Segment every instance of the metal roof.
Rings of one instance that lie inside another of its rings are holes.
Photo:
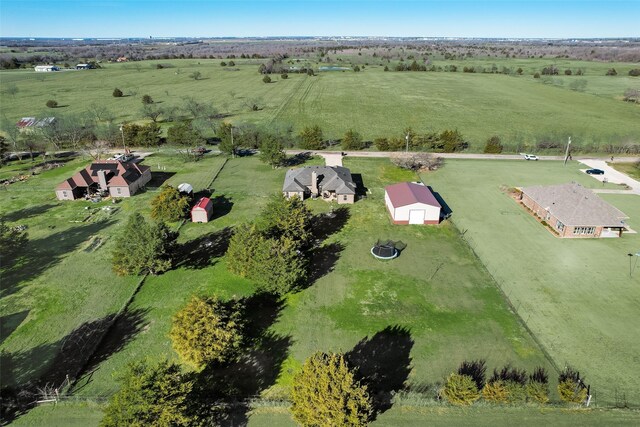
[[[428,187],[422,184],[406,182],[396,184],[387,186],[385,190],[394,207],[399,207],[419,203],[420,203],[440,208],[442,207]]]

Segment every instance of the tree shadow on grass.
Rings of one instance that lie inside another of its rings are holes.
[[[218,425],[246,425],[249,399],[259,394],[274,384],[280,374],[282,366],[288,355],[288,350],[292,342],[291,337],[279,335],[269,329],[276,322],[284,308],[284,301],[279,297],[268,294],[256,294],[242,300],[243,334],[243,342],[235,360],[225,364],[213,364],[205,368],[197,377],[194,396],[200,416]],[[212,404],[225,400],[226,406],[221,409],[214,410]]]
[[[160,188],[166,181],[176,174],[175,172],[158,171],[154,171],[151,175],[151,180],[144,186],[148,189],[152,190]]]
[[[53,204],[40,204],[31,207],[7,213],[2,215],[2,219],[8,222],[12,222],[26,219],[43,214],[52,208],[59,205]]]
[[[69,381],[73,381],[92,359],[99,363],[118,351],[141,330],[145,311],[137,310],[123,314],[120,321],[127,326],[111,339],[102,340],[113,323],[115,313],[99,319],[84,323],[58,342],[40,345],[24,351],[10,353],[5,351],[0,354],[0,378],[2,385],[2,420],[10,421],[32,408],[37,400],[42,398],[42,389],[58,389]]]
[[[309,258],[309,263],[307,279],[308,286],[312,284],[333,270],[341,254],[345,247],[341,242],[335,242],[334,243],[326,244],[317,248],[310,250],[308,254]]]
[[[213,206],[213,212],[211,220],[214,220],[225,216],[230,213],[234,204],[231,198],[224,195],[220,195],[211,199]]]
[[[198,237],[179,246],[176,267],[183,267],[191,269],[202,269],[214,265],[217,259],[224,256],[228,248],[230,239],[233,233],[233,229],[229,226],[221,230]]]
[[[297,154],[296,154],[288,158],[284,161],[283,166],[288,167],[293,167],[301,165],[313,158],[313,155],[309,152],[302,152]]]
[[[111,225],[114,221],[108,220],[73,227],[69,229],[55,233],[40,239],[30,240],[24,249],[18,254],[14,258],[3,260],[2,271],[2,287],[0,291],[0,298],[4,298],[16,292],[20,287],[21,283],[29,281],[39,276],[48,269],[59,263],[67,253],[74,251],[92,235]]]
[[[2,344],[20,325],[29,314],[29,310],[25,310],[0,317],[0,344]]]
[[[354,348],[345,355],[348,364],[356,370],[356,378],[363,384],[367,386],[373,401],[374,413],[374,420],[377,415],[390,409],[393,395],[404,388],[411,369],[411,362],[410,353],[414,343],[408,328],[397,326],[387,326],[384,330],[378,332],[371,338],[367,337],[359,342]]]
[[[325,240],[330,236],[342,230],[350,218],[350,210],[343,206],[333,210],[330,212],[316,215],[311,219],[312,229],[312,233],[314,238],[321,241]]]

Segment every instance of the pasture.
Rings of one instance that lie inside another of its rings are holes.
[[[192,59],[188,60],[146,61],[121,64],[103,64],[103,70],[65,71],[44,74],[26,70],[0,72],[3,93],[2,114],[13,120],[26,116],[43,116],[85,112],[93,105],[102,105],[113,113],[115,122],[141,121],[142,96],[148,94],[163,109],[179,108],[187,97],[212,104],[231,122],[263,125],[290,124],[296,132],[306,125],[320,124],[327,139],[340,139],[349,128],[354,129],[370,140],[382,136],[397,136],[408,126],[419,132],[457,129],[470,141],[472,151],[481,151],[487,138],[498,134],[510,151],[532,151],[538,141],[552,141],[562,144],[572,134],[575,150],[582,146],[587,150],[610,144],[618,145],[636,142],[640,129],[640,107],[621,101],[625,89],[639,87],[640,80],[625,75],[635,64],[536,59],[445,61],[435,61],[436,66],[458,65],[458,72],[383,72],[384,63],[370,57],[362,72],[342,71],[319,72],[315,77],[291,73],[286,80],[272,74],[273,83],[265,84],[257,70],[263,60],[236,60],[236,67],[220,67],[220,60]],[[495,63],[497,67],[524,68],[523,76],[461,73],[462,66],[490,66]],[[567,68],[584,70],[584,76],[556,76],[546,79],[534,79],[531,74],[550,64],[557,64],[561,71]],[[587,84],[582,92],[570,89],[572,82],[583,79]],[[340,65],[364,62],[365,58],[345,56]],[[44,105],[48,99],[55,99],[61,107],[49,109]],[[114,98],[111,93],[116,86],[124,92],[124,98]],[[604,76],[610,67],[618,69],[619,76]],[[203,77],[197,81],[189,76],[199,71]],[[5,90],[15,86],[18,92],[10,96]],[[252,111],[247,105],[258,104],[259,111]]]
[[[439,172],[421,175],[424,181],[441,193],[453,211],[453,220],[510,300],[526,323],[559,366],[572,365],[584,375],[591,386],[598,404],[626,404],[639,406],[640,398],[636,385],[639,379],[636,368],[640,351],[640,332],[628,326],[640,322],[638,286],[640,282],[640,271],[630,277],[628,253],[636,253],[640,247],[640,235],[627,233],[620,239],[558,239],[551,234],[510,197],[504,190],[509,187],[577,182],[589,188],[603,188],[601,183],[579,171],[580,165],[570,161],[565,168],[561,162],[485,161],[462,161],[450,160]],[[630,216],[628,223],[635,231],[640,227],[640,198],[634,195],[605,194],[601,197]]]

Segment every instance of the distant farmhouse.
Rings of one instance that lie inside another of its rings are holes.
[[[91,69],[94,67],[90,64],[82,63],[78,64],[75,67],[76,70],[86,70]]]
[[[339,166],[310,166],[306,167],[288,170],[285,177],[282,193],[287,197],[297,196],[303,199],[309,197],[320,197],[326,201],[336,201],[340,204],[353,204],[355,201],[356,189],[356,185],[353,180],[349,169]]]
[[[394,224],[438,224],[440,221],[442,207],[434,195],[428,187],[421,183],[404,182],[385,187],[385,204]]]
[[[106,160],[102,161],[96,161],[63,182],[56,187],[56,195],[59,200],[72,200],[81,198],[90,193],[100,191],[108,191],[112,197],[130,197],[151,180],[151,174],[149,166],[138,165],[134,163],[126,163],[116,160]]]
[[[59,67],[52,65],[37,65],[39,66],[35,66],[34,68],[36,72],[50,72],[59,71],[60,69]]]
[[[23,117],[15,124],[21,131],[29,131],[38,128],[43,128],[47,126],[51,125],[55,123],[56,119],[55,117],[47,117],[38,119],[34,117]]]
[[[623,219],[629,218],[624,213],[604,201],[591,191],[576,183],[546,186],[535,186],[522,188],[521,202],[538,217],[547,223],[561,238],[589,238],[620,237],[623,231],[628,231]]]

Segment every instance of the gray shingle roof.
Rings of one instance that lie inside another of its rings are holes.
[[[308,166],[301,168],[288,170],[286,174],[283,186],[283,192],[299,192],[307,190],[311,187],[311,180],[312,172],[315,171],[318,177],[318,186],[321,191],[334,191],[337,195],[350,194],[355,194],[355,190],[356,186],[353,180],[349,169],[338,166]]]
[[[628,218],[625,214],[600,198],[596,194],[576,183],[546,186],[535,186],[522,188],[522,192],[528,196],[543,208],[548,210],[550,214],[566,225],[573,226],[597,226],[618,227],[623,225],[623,219]]]

